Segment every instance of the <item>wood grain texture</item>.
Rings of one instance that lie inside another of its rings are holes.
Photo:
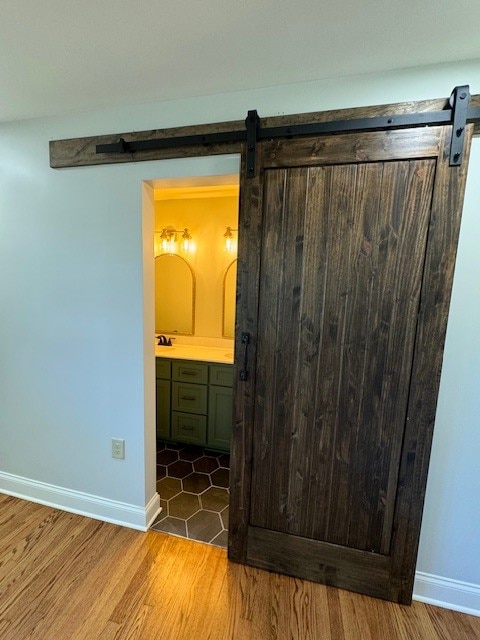
[[[244,120],[232,121],[158,129],[145,131],[120,133],[50,141],[50,167],[57,168],[135,162],[196,156],[236,153],[242,150],[244,143],[227,143],[148,151],[139,153],[97,154],[95,149],[97,144],[105,144],[116,143],[121,137],[127,142],[169,137],[179,137],[191,135],[203,135],[228,131],[245,130]],[[448,106],[448,99],[441,99],[399,103],[289,115],[272,116],[261,118],[262,126],[267,127],[280,126],[306,123],[325,122],[342,119],[374,117],[395,114],[404,114],[442,110]],[[480,95],[474,95],[471,99],[471,107],[480,107]],[[476,132],[480,132],[480,124],[478,122]]]
[[[0,640],[192,640],[384,640],[480,640],[480,619],[418,603],[408,607],[229,562],[223,549],[154,532],[142,533],[4,496],[0,498]],[[17,526],[16,535],[11,536],[13,523]]]
[[[263,266],[260,287],[260,316],[254,436],[251,525],[379,553],[389,554],[399,461],[410,382],[411,355],[414,342],[435,163],[434,159],[267,172],[265,195],[265,230],[261,258]]]
[[[379,598],[393,599],[389,585],[389,578],[391,562],[387,556],[328,543],[321,541],[252,526],[249,530],[247,561],[253,566],[290,575],[295,577],[300,575],[307,579],[328,585],[347,589]]]
[[[234,505],[241,504],[241,527],[235,528],[233,559],[406,603],[410,601],[438,387],[468,153],[461,168],[447,165],[451,126],[422,131],[403,131],[397,149],[386,143],[387,134],[357,134],[356,141],[350,136],[331,136],[318,142],[330,149],[322,161],[311,151],[317,142],[305,139],[261,143],[260,172],[240,214],[256,221],[257,233],[243,257],[246,266],[252,260],[251,274],[239,284],[239,295],[247,302],[239,313],[256,338],[253,375],[238,396],[236,433],[241,444],[241,460],[234,449],[235,484],[230,488]],[[369,580],[368,570],[375,554],[381,555],[378,576]],[[282,167],[271,156],[271,148],[280,151]],[[356,155],[369,141],[373,153]],[[471,125],[465,143],[470,145]]]
[[[415,129],[373,132],[341,134],[327,136],[307,137],[297,137],[295,146],[290,145],[288,140],[278,139],[262,143],[262,153],[263,164],[265,168],[305,166],[325,165],[354,162],[376,162],[386,160],[404,159],[407,154],[410,159],[438,156],[440,138],[442,131],[441,126]]]
[[[49,141],[50,155],[50,167],[57,168],[136,162],[166,159],[240,152],[242,143],[228,143],[186,146],[169,149],[161,149],[130,153],[121,153],[97,154],[95,145],[117,143],[121,137],[127,142],[142,140],[162,139],[168,137],[181,137],[193,135],[203,135],[228,131],[245,130],[244,120],[228,122],[186,126],[135,132],[118,133],[96,136]]]

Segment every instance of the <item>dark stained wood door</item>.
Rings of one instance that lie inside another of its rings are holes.
[[[422,511],[468,155],[461,167],[448,167],[450,126],[418,129],[263,142],[258,153],[258,177],[243,180],[241,196],[239,274],[237,320],[239,332],[247,331],[251,337],[248,380],[237,382],[232,464],[229,557],[238,561],[400,602],[410,602]],[[244,344],[236,343],[238,367],[242,366]]]

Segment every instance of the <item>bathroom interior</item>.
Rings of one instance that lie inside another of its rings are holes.
[[[154,181],[155,228],[154,239],[155,271],[155,321],[157,484],[162,510],[152,525],[152,529],[223,547],[227,545],[228,530],[230,442],[232,423],[232,394],[238,224],[239,174]]]

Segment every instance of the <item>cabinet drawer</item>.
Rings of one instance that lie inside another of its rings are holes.
[[[206,414],[207,410],[207,386],[205,385],[192,384],[180,382],[172,382],[172,407],[174,410],[194,413]]]
[[[204,445],[206,440],[206,416],[187,414],[174,411],[172,414],[172,438],[177,441],[195,444]]]
[[[207,384],[208,380],[208,365],[201,363],[189,361],[181,362],[183,361],[173,361],[172,366],[172,379],[176,381],[185,382],[191,382],[203,384]]]
[[[157,356],[156,361],[156,378],[170,379],[171,373],[171,361],[167,359],[163,358],[158,358]]]
[[[221,386],[232,387],[233,383],[233,366],[217,365],[210,365],[210,384]]]

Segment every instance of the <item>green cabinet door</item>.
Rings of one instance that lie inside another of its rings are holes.
[[[230,450],[230,441],[232,429],[232,388],[214,385],[210,385],[209,390],[209,405],[208,418],[207,441],[207,446],[217,449],[226,450]]]
[[[156,434],[158,439],[170,439],[170,413],[171,403],[170,386],[171,384],[169,380],[157,378],[156,381]]]

